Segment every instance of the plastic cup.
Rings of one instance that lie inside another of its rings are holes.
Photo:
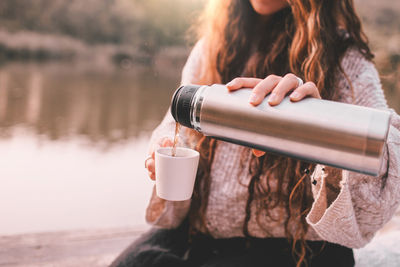
[[[192,195],[199,161],[199,152],[188,148],[180,147],[176,147],[176,156],[172,157],[172,147],[164,147],[156,149],[155,158],[156,186],[156,193],[160,198],[172,201],[181,201],[190,199]]]

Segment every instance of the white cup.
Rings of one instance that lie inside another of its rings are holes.
[[[157,149],[155,155],[156,188],[157,195],[161,198],[172,201],[181,201],[190,199],[192,195],[199,161],[199,152],[188,148],[180,147],[176,147],[176,156],[172,157],[172,147],[163,147]]]

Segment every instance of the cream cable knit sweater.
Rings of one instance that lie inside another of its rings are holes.
[[[400,199],[400,117],[391,109],[392,114],[387,146],[385,150],[385,163],[378,178],[344,170],[334,170],[318,164],[310,178],[318,181],[312,188],[314,200],[311,210],[305,219],[310,226],[305,239],[312,240],[324,240],[353,248],[360,248],[367,244],[378,230],[390,219],[399,205]],[[242,229],[245,217],[245,208],[248,195],[247,186],[250,179],[247,166],[240,168],[240,161],[242,157],[251,158],[251,149],[222,141],[219,140],[211,169],[211,184],[208,207],[206,213],[207,226],[212,236],[216,238],[223,238],[243,236]],[[381,109],[388,109],[377,72],[373,64],[367,60],[357,51],[349,48],[342,61],[342,67],[352,82],[354,89],[354,99],[346,79],[341,75],[338,85],[339,101],[349,103]],[[160,200],[155,194],[153,189],[153,194],[147,209],[146,220],[153,225],[165,228],[173,228],[178,226],[186,216],[190,205],[190,201],[174,202]],[[252,216],[249,223],[249,234],[258,237],[285,237],[283,223],[272,221],[261,214],[262,226],[267,232],[260,228],[255,219],[256,204],[252,203]],[[182,84],[196,84],[202,57],[202,43],[198,42],[192,51],[183,70],[182,77]],[[173,137],[175,122],[168,111],[163,121],[154,131],[151,140],[153,144],[162,137]],[[329,184],[330,179],[342,181],[336,191]],[[283,207],[277,207],[270,213],[278,215],[284,211]]]

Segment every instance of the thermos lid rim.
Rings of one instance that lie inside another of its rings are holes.
[[[193,128],[191,120],[191,109],[192,101],[197,91],[201,86],[199,85],[185,85],[178,88],[175,92],[172,99],[171,106],[171,113],[173,117],[177,122],[186,127]]]

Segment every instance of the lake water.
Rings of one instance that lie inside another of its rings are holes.
[[[150,132],[161,120],[167,109],[173,92],[178,85],[181,66],[177,65],[165,75],[151,68],[131,69],[94,69],[77,64],[30,64],[14,63],[0,67],[0,235],[33,232],[128,226],[145,227],[144,213],[153,183],[148,177],[144,164]]]

